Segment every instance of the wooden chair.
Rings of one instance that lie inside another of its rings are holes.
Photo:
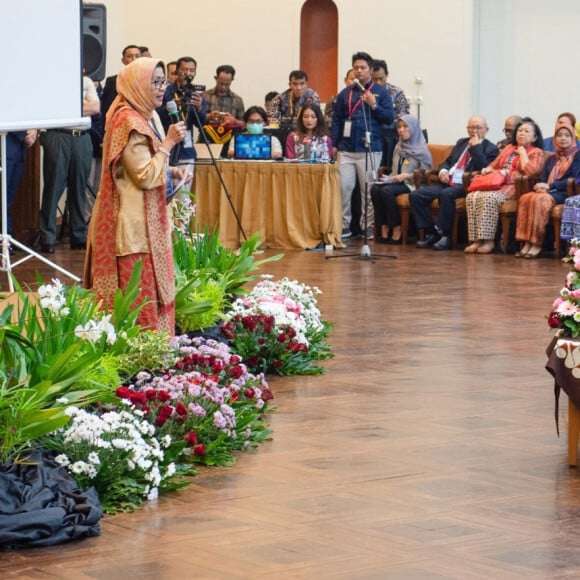
[[[411,209],[410,206],[409,194],[402,194],[395,197],[401,213],[401,228],[403,244],[407,244],[408,233]],[[444,162],[454,147],[450,145],[427,144],[433,159],[433,167],[438,168],[440,164]],[[416,189],[424,184],[433,183],[438,181],[436,168],[431,170],[416,170],[414,176],[414,182]],[[431,206],[434,210],[438,210],[438,202],[436,199]],[[454,232],[456,228],[454,221]],[[433,178],[435,181],[428,181]]]

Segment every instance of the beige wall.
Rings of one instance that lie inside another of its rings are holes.
[[[364,50],[389,62],[391,82],[404,88],[409,98],[417,95],[416,76],[423,78],[421,120],[432,142],[452,142],[465,133],[466,118],[477,111],[487,116],[491,128],[489,138],[499,140],[504,117],[516,111],[536,117],[546,134],[551,132],[555,116],[561,110],[571,110],[580,115],[580,76],[574,77],[578,34],[575,28],[580,20],[580,3],[576,0],[557,0],[551,3],[554,16],[548,15],[545,0],[364,0],[334,0],[339,10],[339,87],[353,51]],[[107,74],[116,74],[120,65],[120,52],[127,43],[148,44],[154,56],[168,61],[188,53],[198,61],[197,82],[211,86],[216,66],[226,63],[234,65],[238,72],[233,89],[244,97],[246,105],[261,104],[266,91],[286,89],[288,72],[299,65],[299,29],[301,0],[222,0],[215,5],[187,0],[103,0],[108,12]],[[559,31],[556,35],[544,31]]]

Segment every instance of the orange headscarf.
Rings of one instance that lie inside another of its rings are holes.
[[[555,127],[553,140],[554,146],[556,151],[554,155],[557,159],[548,177],[547,182],[551,183],[556,180],[562,179],[573,162],[577,150],[576,143],[576,137],[574,128],[570,123],[559,121]],[[557,147],[556,136],[561,129],[565,129],[569,134],[572,140],[572,144],[569,148],[564,150]]]
[[[165,68],[163,62],[156,59],[145,57],[141,57],[131,62],[118,74],[116,83],[117,95],[107,113],[106,120],[106,125],[117,111],[124,106],[128,105],[137,111],[148,120],[151,118],[156,107],[156,103],[151,90],[151,82],[154,72],[157,67],[161,67],[165,73]]]

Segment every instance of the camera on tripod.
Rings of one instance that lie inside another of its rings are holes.
[[[206,85],[196,84],[192,83],[194,76],[192,75],[186,75],[185,79],[186,81],[185,86],[184,84],[183,89],[186,95],[196,92],[203,93],[206,89]]]

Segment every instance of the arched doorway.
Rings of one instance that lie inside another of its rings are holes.
[[[307,0],[303,5],[301,11],[300,52],[300,68],[308,73],[309,81],[309,86],[318,92],[322,102],[326,102],[328,98],[337,93],[338,59],[338,9],[332,0]]]

